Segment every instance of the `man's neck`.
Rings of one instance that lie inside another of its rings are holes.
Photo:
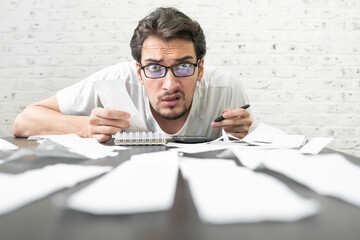
[[[191,107],[188,110],[183,116],[178,119],[174,120],[168,120],[163,118],[158,115],[154,109],[153,109],[150,104],[150,108],[153,116],[162,130],[168,134],[174,134],[180,131],[184,124],[190,112]]]

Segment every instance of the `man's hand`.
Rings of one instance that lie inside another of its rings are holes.
[[[232,135],[241,139],[242,138],[246,136],[252,123],[249,112],[242,108],[234,109],[229,108],[225,108],[223,111],[223,117],[226,119],[218,122],[211,121],[211,127],[217,128],[218,127],[223,127],[226,132],[231,134]]]
[[[96,138],[100,142],[105,142],[112,138],[110,137],[117,132],[120,132],[124,128],[128,128],[130,125],[129,121],[125,120],[130,118],[130,114],[128,113],[110,109],[98,108],[93,109],[89,118],[89,138]]]

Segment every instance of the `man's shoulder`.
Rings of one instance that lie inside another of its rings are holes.
[[[133,81],[137,79],[136,74],[136,65],[135,61],[130,61],[126,62],[123,62],[112,65],[102,69],[95,73],[90,76],[91,80],[94,81],[111,81],[116,80],[129,81]]]
[[[219,67],[205,65],[204,68],[204,73],[202,81],[201,79],[202,84],[207,86],[214,87],[228,87],[230,83],[232,75],[232,73],[231,72]]]

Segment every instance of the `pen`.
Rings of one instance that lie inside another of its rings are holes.
[[[221,121],[225,119],[223,116],[221,116],[217,117],[214,121],[215,122]],[[251,104],[247,104],[243,106],[240,108],[246,109],[251,106],[249,105]]]

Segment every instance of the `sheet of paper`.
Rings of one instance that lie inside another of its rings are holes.
[[[284,131],[280,129],[272,127],[263,123],[260,123],[256,128],[242,139],[242,141],[247,142],[252,144],[261,143],[272,143],[274,139],[275,136],[280,135],[284,135],[288,134]]]
[[[232,148],[231,150],[242,164],[246,167],[253,170],[256,169],[260,168],[263,166],[263,162],[267,156],[269,156],[273,150],[265,149],[257,149],[241,148],[243,149],[236,148]]]
[[[19,147],[1,138],[0,139],[0,150],[3,151],[17,150]]]
[[[18,152],[20,151],[12,151],[4,150],[6,151],[0,150],[0,164],[4,163],[7,158],[12,155]]]
[[[91,159],[95,159],[114,156],[118,155],[118,152],[113,152],[116,150],[122,150],[129,149],[124,147],[118,146],[106,146],[101,144],[94,138],[82,138],[75,134],[65,134],[61,135],[45,135],[28,137],[31,139],[42,139],[37,142],[40,142],[39,149],[43,148],[44,149],[49,148],[53,148],[53,151],[57,149],[58,150],[62,149],[58,145],[65,147],[69,152],[77,154]],[[44,139],[49,140],[44,142]],[[61,150],[64,151],[64,149]]]
[[[304,145],[306,141],[306,139],[305,135],[297,135],[287,134],[285,135],[278,135],[274,136],[274,140],[272,141],[270,145],[281,148],[298,148]]]
[[[256,173],[242,167],[238,167],[229,163],[229,160],[223,160],[223,163],[209,159],[194,159],[186,160],[182,159],[180,165],[182,173],[186,178],[188,182],[193,200],[200,218],[204,222],[215,224],[222,224],[244,222],[279,221],[292,222],[311,216],[317,213],[319,209],[319,204],[313,200],[304,199],[289,189],[286,185],[272,177],[261,173]]]
[[[226,149],[228,146],[224,144],[222,145],[205,143],[191,144],[172,143],[168,143],[167,146],[171,146],[176,147],[178,148],[172,148],[169,150],[173,151],[187,153],[191,154],[204,152],[213,151],[224,149]]]
[[[221,169],[221,171],[226,171],[227,169],[232,170],[237,167],[236,163],[232,160],[213,158],[215,159],[204,159],[185,157],[180,157],[180,167],[182,174],[182,176],[186,179],[199,172],[204,171],[208,171],[205,169]]]
[[[339,154],[302,155],[299,151],[279,150],[277,152],[273,152],[272,156],[266,158],[263,162],[266,168],[279,172],[298,182],[307,186],[320,194],[331,196],[338,198],[360,207],[360,185],[358,184],[360,181],[360,166],[354,164],[350,162],[343,156]]]
[[[71,187],[82,181],[98,176],[105,173],[111,169],[111,167],[91,166],[87,166],[64,164],[56,164],[41,169],[31,170],[21,174],[15,175],[0,173],[0,189],[1,193],[0,202],[0,215],[5,214],[32,202],[47,196],[61,189]]]
[[[317,154],[333,140],[333,138],[321,137],[316,137],[311,140],[300,149],[300,152],[306,154]]]
[[[224,142],[229,142],[230,141],[229,137],[229,133],[228,135],[222,127],[222,138]]]
[[[176,152],[168,151],[136,155],[132,156],[130,160],[124,163],[119,166],[109,174],[71,196],[67,202],[69,208],[94,214],[108,215],[117,214],[126,214],[159,211],[167,210],[172,207],[175,194],[178,172],[178,157]]]
[[[147,132],[147,128],[145,122],[141,119],[137,109],[133,103],[125,87],[125,84],[120,81],[105,81],[100,84],[96,84],[95,87],[98,92],[101,101],[104,107],[105,108],[117,110],[127,112],[131,115],[130,122],[130,127],[124,130],[128,132]],[[116,89],[116,91],[113,90]]]

